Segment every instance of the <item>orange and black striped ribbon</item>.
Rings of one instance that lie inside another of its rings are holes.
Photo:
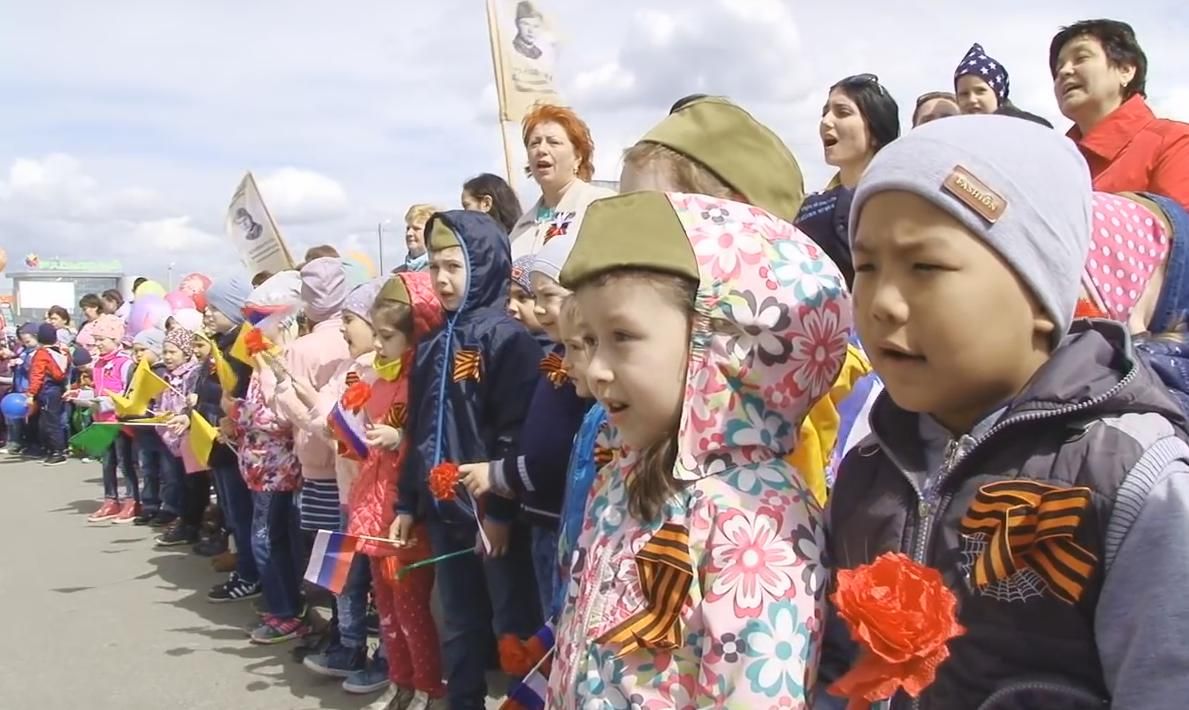
[[[645,608],[618,624],[597,639],[598,643],[619,646],[616,657],[621,658],[640,649],[673,649],[681,644],[680,612],[687,598],[693,578],[693,568],[689,550],[689,535],[686,527],[668,522],[661,527],[636,555],[636,562],[645,603]]]
[[[353,371],[349,371],[346,375],[345,382],[347,388],[349,388],[360,381],[360,376],[357,372]]]
[[[1030,567],[1043,579],[1051,592],[1062,601],[1072,604],[1080,600],[1097,562],[1097,556],[1074,542],[1074,536],[1091,502],[1090,489],[1082,487],[1064,488],[1028,480],[1009,480],[986,485],[981,488],[961,522],[961,532],[967,535],[982,533],[988,536],[987,546],[974,563],[972,577],[975,586],[981,589],[1010,577],[1024,567]]]
[[[459,350],[455,355],[454,359],[453,382],[461,382],[468,379],[472,379],[478,382],[481,378],[481,360],[479,352],[475,350]]]
[[[540,371],[556,389],[560,389],[568,380],[568,376],[563,364],[563,358],[555,352],[551,352],[542,359],[539,366]]]
[[[611,448],[603,446],[596,446],[594,450],[594,459],[596,467],[600,469],[610,463],[614,457],[614,450]]]
[[[383,423],[396,429],[400,429],[405,426],[407,419],[407,409],[405,403],[394,403],[387,413]]]

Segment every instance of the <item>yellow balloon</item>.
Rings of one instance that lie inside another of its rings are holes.
[[[346,253],[345,260],[353,261],[362,267],[368,279],[376,278],[378,272],[375,263],[369,255],[361,251],[356,250]]]
[[[136,297],[147,295],[153,295],[162,296],[166,295],[166,289],[160,284],[154,281],[149,280],[141,284],[134,292],[133,296]]]

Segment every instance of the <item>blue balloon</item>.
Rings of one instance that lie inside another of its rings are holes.
[[[26,417],[28,413],[28,402],[25,394],[19,393],[12,393],[5,396],[0,402],[0,410],[6,418],[13,419],[22,419]]]

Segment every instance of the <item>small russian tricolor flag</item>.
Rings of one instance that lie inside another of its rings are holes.
[[[510,688],[505,702],[501,706],[501,710],[544,710],[548,686],[548,679],[538,670],[533,670],[530,674]]]
[[[342,445],[342,455],[346,458],[358,461],[365,461],[368,456],[368,448],[365,438],[365,418],[362,412],[352,412],[344,408],[341,402],[337,402],[327,418],[328,426],[334,439]]]
[[[307,581],[327,589],[335,594],[340,594],[345,584],[359,541],[359,537],[325,530],[318,530],[307,569],[304,576]]]

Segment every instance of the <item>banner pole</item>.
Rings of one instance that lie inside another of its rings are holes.
[[[515,177],[513,171],[513,164],[508,141],[506,122],[509,117],[507,111],[505,92],[505,87],[500,54],[501,50],[499,29],[497,25],[497,13],[494,3],[498,0],[486,0],[486,10],[491,50],[493,71],[497,93],[498,111],[497,120],[504,157],[506,176],[509,185],[515,190]]]
[[[285,255],[286,260],[291,268],[295,268],[296,264],[291,254],[280,230],[271,213],[257,184],[251,171],[248,171],[247,178],[251,183],[254,191],[260,198],[260,203],[271,226]]]

